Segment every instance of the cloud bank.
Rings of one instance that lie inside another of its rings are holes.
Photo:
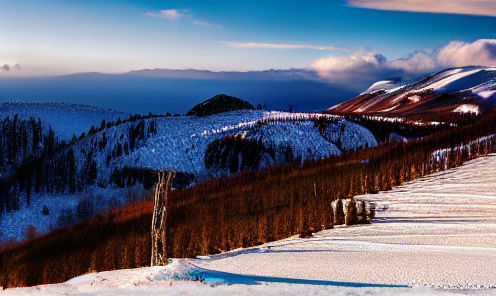
[[[410,0],[349,0],[348,3],[353,6],[364,8],[382,10],[404,11],[419,12],[438,13],[461,14],[475,15],[496,17],[496,1],[492,0]]]
[[[333,46],[329,46],[307,45],[283,44],[261,43],[253,42],[249,43],[245,43],[226,41],[219,42],[232,47],[251,48],[259,48],[282,49],[301,49],[324,50],[340,50],[347,51],[352,49],[347,47]]]
[[[405,78],[415,78],[421,75],[438,70],[451,67],[474,66],[496,66],[496,39],[482,39],[471,43],[459,41],[453,41],[441,48],[420,50],[412,53],[406,57],[401,59],[389,61],[381,53],[375,52],[358,53],[350,56],[330,56],[319,59],[313,62],[311,66],[318,73],[320,77],[333,81],[341,82],[345,83],[351,80],[370,81],[383,79],[389,77],[402,76]]]

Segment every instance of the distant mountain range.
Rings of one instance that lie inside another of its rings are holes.
[[[463,67],[447,69],[427,75],[412,83],[403,85],[400,80],[389,80],[377,82],[365,92],[352,99],[327,109],[327,113],[338,114],[357,114],[395,117],[418,118],[426,117],[435,118],[438,114],[455,113],[469,113],[476,114],[485,112],[494,108],[496,97],[496,67]]]
[[[150,111],[156,114],[176,113],[184,114],[194,106],[218,94],[224,93],[247,101],[256,106],[260,103],[270,109],[282,111],[289,110],[289,106],[293,104],[295,112],[324,111],[328,106],[339,103],[355,96],[366,86],[357,85],[352,88],[330,83],[320,78],[315,71],[301,69],[240,72],[216,72],[197,70],[181,70],[155,69],[153,70],[143,70],[120,74],[84,73],[55,77],[33,78],[0,79],[0,102],[16,101],[27,102],[55,102],[83,104],[135,114],[147,115]]]
[[[129,75],[143,77],[165,78],[182,79],[205,79],[210,80],[215,79],[232,80],[236,79],[243,80],[260,80],[264,79],[275,80],[286,80],[305,79],[309,80],[322,81],[316,72],[311,70],[301,69],[276,70],[274,69],[262,71],[248,71],[244,72],[230,71],[214,71],[189,69],[185,70],[163,69],[142,69],[144,70],[131,71],[122,75]]]

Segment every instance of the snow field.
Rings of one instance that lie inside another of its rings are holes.
[[[78,104],[52,103],[20,102],[5,102],[0,104],[0,120],[10,115],[11,119],[17,113],[20,119],[28,119],[32,117],[36,119],[40,118],[45,127],[51,126],[57,136],[62,140],[70,141],[75,133],[78,138],[83,132],[87,133],[93,124],[97,128],[99,128],[103,119],[107,122],[116,122],[119,117],[123,120],[128,118],[130,114],[119,112],[113,110]]]
[[[324,133],[324,137],[330,141],[334,143],[339,143],[340,148],[346,151],[353,150],[358,148],[373,147],[377,146],[377,141],[369,130],[355,123],[349,122],[343,120],[335,124],[329,125]]]
[[[202,260],[195,264],[203,268],[233,273],[272,277],[296,278],[383,284],[405,285],[417,287],[425,286],[472,294],[474,290],[485,290],[484,296],[496,294],[496,221],[496,182],[495,178],[496,156],[473,160],[458,168],[431,175],[405,184],[387,192],[355,197],[377,203],[376,222],[369,226],[339,227],[317,233],[310,239],[295,238],[267,244],[260,247],[265,252],[253,252],[216,260]],[[429,289],[429,294],[438,292]]]

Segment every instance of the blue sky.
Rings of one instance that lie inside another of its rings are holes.
[[[496,61],[496,43],[492,43],[496,36],[496,0],[442,0],[438,1],[416,0],[393,0],[261,1],[202,1],[178,0],[174,1],[46,0],[0,0],[0,76],[48,76],[82,72],[120,73],[147,68],[200,69],[219,71],[237,71],[300,68],[310,68],[318,71],[321,76],[328,79],[337,79],[338,73],[357,75],[358,68],[377,72],[399,68],[403,71],[419,72],[432,70],[441,66],[458,66],[457,62],[445,59],[460,56],[466,63],[491,64]],[[396,62],[409,55],[416,64]],[[452,55],[448,56],[439,54],[443,49]],[[422,56],[413,54],[420,51]],[[426,61],[425,56],[432,58]]]

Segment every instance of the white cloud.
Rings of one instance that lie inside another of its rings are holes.
[[[189,19],[191,22],[193,24],[201,26],[209,26],[213,25],[220,26],[207,21],[202,18],[196,18],[195,15],[191,14],[189,9],[167,9],[169,10],[151,11],[147,12],[142,15],[159,18],[165,18],[171,20]]]
[[[383,10],[404,11],[420,12],[439,13],[462,14],[488,16],[496,17],[496,1],[492,0],[348,0],[348,4],[363,8]]]
[[[346,47],[334,46],[330,46],[308,45],[284,44],[260,43],[254,42],[244,43],[224,41],[219,42],[232,47],[253,48],[260,48],[283,49],[302,49],[325,50],[351,50],[351,48]]]
[[[166,18],[172,20],[177,20],[186,17],[191,17],[191,15],[185,14],[190,11],[188,10],[190,9],[167,9],[169,10],[152,11],[150,11],[146,13],[144,13],[144,15],[154,17],[162,18]]]
[[[437,55],[437,60],[440,65],[451,66],[464,66],[473,65],[496,66],[496,39],[482,39],[471,43],[456,41],[452,41],[446,46],[440,49]]]
[[[492,39],[482,39],[471,43],[457,41],[453,41],[443,47],[435,49],[428,49],[414,52],[405,58],[389,61],[381,54],[376,52],[360,53],[345,57],[337,56],[330,56],[319,59],[313,62],[311,68],[317,71],[321,77],[337,81],[345,81],[351,79],[383,79],[384,77],[403,76],[408,76],[411,78],[444,68],[468,66],[496,66],[496,40]]]
[[[425,51],[419,51],[411,54],[407,57],[402,59],[395,60],[387,62],[387,67],[394,69],[401,69],[408,73],[423,73],[431,71],[437,68],[437,64],[435,59],[433,56],[433,52]]]

